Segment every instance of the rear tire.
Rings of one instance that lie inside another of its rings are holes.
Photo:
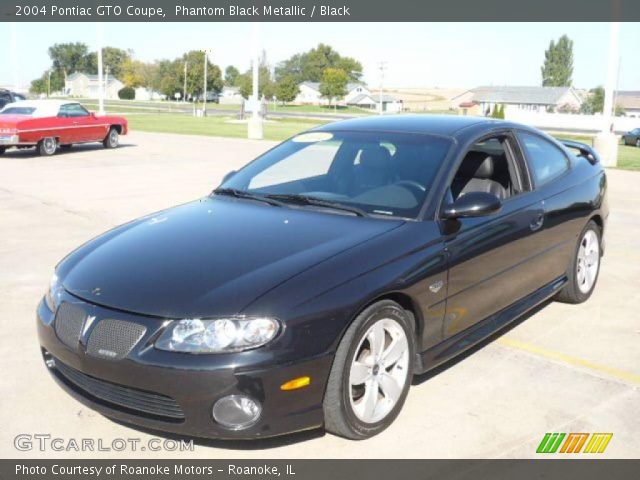
[[[638,138],[635,143],[635,146],[639,148],[640,148],[640,138]]]
[[[118,131],[116,127],[111,127],[107,135],[103,141],[103,145],[105,148],[112,149],[117,147],[119,143],[119,135]]]
[[[5,153],[6,149],[5,147],[0,147],[0,155],[3,155]]]
[[[408,393],[413,373],[414,351],[414,327],[411,318],[399,304],[386,299],[370,306],[360,313],[347,330],[339,345],[331,370],[323,403],[326,431],[355,441],[372,437],[387,428],[395,419],[401,410]]]
[[[602,253],[601,244],[602,233],[599,226],[591,219],[581,233],[568,271],[568,282],[557,295],[555,300],[566,303],[577,304],[585,302],[591,295],[596,285],[600,269],[601,251]]]
[[[39,155],[44,156],[51,156],[55,154],[58,146],[57,139],[53,137],[46,137],[38,142],[37,147],[37,151]]]

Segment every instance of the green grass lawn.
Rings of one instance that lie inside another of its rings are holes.
[[[145,115],[133,115],[127,118],[131,129],[140,131],[213,136],[241,138],[247,138],[247,123],[232,123],[230,117],[214,117],[198,118],[190,116],[166,114],[156,115],[149,114]],[[310,120],[284,119],[265,122],[264,127],[264,138],[270,140],[283,140],[303,131],[324,123]]]

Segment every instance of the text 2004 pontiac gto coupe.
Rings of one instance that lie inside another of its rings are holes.
[[[97,116],[87,110],[77,102],[53,100],[39,100],[35,101],[21,101],[6,105],[0,112],[0,155],[10,147],[23,148],[36,147],[38,154],[48,156],[55,154],[58,148],[68,149],[74,144],[96,142],[102,142],[105,148],[114,148],[118,146],[119,136],[127,133],[128,125],[125,118],[114,116]]]
[[[45,363],[56,380],[77,399],[110,417],[155,429],[203,437],[256,438],[323,426],[329,431],[355,440],[369,437],[389,426],[402,408],[412,377],[453,357],[549,298],[575,303],[586,301],[596,285],[608,213],[605,173],[594,150],[575,142],[561,143],[532,128],[503,121],[463,117],[423,116],[361,118],[322,126],[280,144],[226,179],[210,196],[122,225],[83,245],[58,264],[47,293],[37,310],[39,339]]]

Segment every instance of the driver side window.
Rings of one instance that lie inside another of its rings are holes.
[[[509,137],[502,135],[481,140],[473,145],[466,154],[458,169],[447,194],[449,204],[463,195],[472,192],[484,192],[493,194],[503,201],[521,192],[522,183],[519,178],[516,163],[512,153],[514,149],[510,148]]]

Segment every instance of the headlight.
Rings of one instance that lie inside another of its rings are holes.
[[[51,277],[49,287],[45,295],[45,301],[49,309],[54,312],[58,307],[63,289],[62,285],[59,280],[59,279],[55,272]]]
[[[163,333],[155,344],[156,348],[170,351],[194,353],[219,353],[236,352],[263,346],[274,338],[278,333],[281,327],[280,323],[275,319],[269,318],[256,318],[242,317],[240,318],[224,318],[207,320],[195,319],[187,319],[173,322]]]

